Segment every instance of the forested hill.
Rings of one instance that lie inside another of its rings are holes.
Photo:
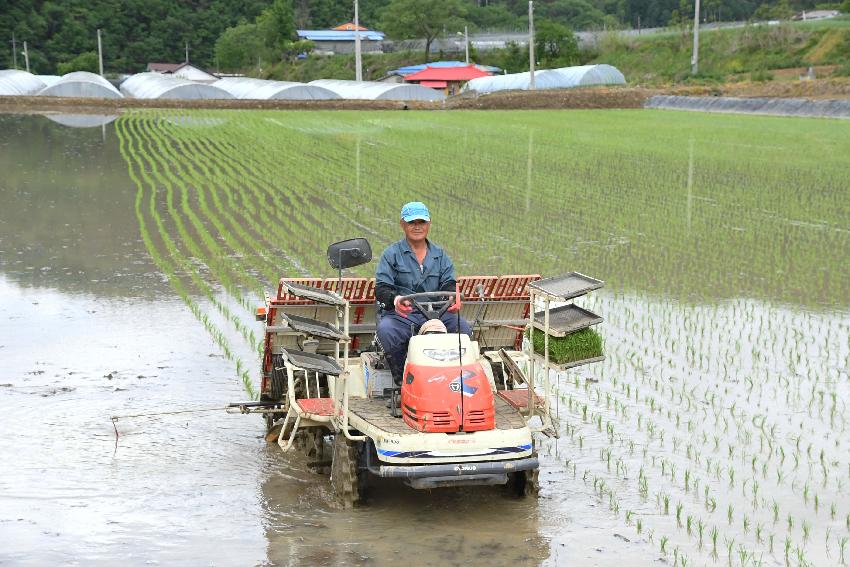
[[[31,67],[35,73],[56,73],[58,65],[83,53],[96,51],[96,29],[102,29],[106,70],[116,72],[138,72],[150,61],[183,62],[187,43],[191,62],[202,67],[215,67],[215,42],[227,28],[253,21],[273,4],[282,5],[291,13],[291,23],[298,28],[327,28],[352,20],[352,0],[3,0],[0,4],[0,33],[7,48],[0,57],[0,68],[12,67],[12,38],[16,41],[18,67],[23,67],[22,42],[27,41]],[[653,27],[692,17],[694,0],[535,0],[535,17],[560,23],[575,30],[609,28]],[[444,3],[451,6],[472,29],[521,29],[527,25],[527,0],[360,0],[361,20],[368,28],[381,29],[385,11],[390,4],[414,1]],[[747,19],[754,16],[781,17],[802,9],[811,9],[824,3],[811,0],[702,0],[703,17],[709,21]]]

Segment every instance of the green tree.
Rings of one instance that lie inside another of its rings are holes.
[[[215,46],[215,58],[218,66],[223,69],[230,70],[242,69],[253,65],[261,55],[264,47],[260,32],[257,25],[247,23],[228,28],[217,40]]]
[[[400,39],[408,39],[425,38],[425,58],[426,62],[430,60],[430,51],[433,41],[445,30],[453,32],[463,28],[466,11],[465,5],[459,0],[393,0],[386,8],[382,15],[382,26],[384,31],[392,37]]]
[[[535,42],[536,57],[544,67],[556,67],[573,65],[579,63],[579,50],[577,41],[573,32],[565,26],[548,20],[543,20],[536,25],[535,36]]]
[[[58,68],[58,73],[61,75],[76,71],[88,71],[94,73],[99,73],[99,65],[97,53],[93,52],[84,52],[66,62],[59,63]]]
[[[285,49],[287,44],[296,39],[294,13],[291,0],[276,0],[257,18],[256,22],[266,47],[281,52]]]

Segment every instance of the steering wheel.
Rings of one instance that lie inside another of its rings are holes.
[[[400,302],[408,301],[414,308],[429,320],[440,319],[442,316],[454,302],[456,294],[454,291],[436,291],[434,292],[425,292],[409,294],[400,298]],[[443,299],[432,299],[436,296]]]

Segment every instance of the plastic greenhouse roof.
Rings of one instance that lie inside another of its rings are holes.
[[[619,70],[612,66],[604,64],[599,64],[535,71],[535,88],[539,90],[579,87],[583,86],[625,84],[625,78]],[[488,93],[506,90],[528,90],[530,85],[530,72],[477,78],[468,82],[462,90],[468,92]]]
[[[233,95],[222,89],[208,84],[198,83],[183,79],[151,72],[146,72],[133,75],[125,80],[120,87],[122,92],[129,97],[144,99],[170,99],[187,100],[210,99],[234,99]]]
[[[323,87],[294,82],[275,81],[251,78],[237,77],[221,78],[212,85],[228,92],[236,98],[241,99],[247,99],[268,100],[272,99],[289,100],[319,100],[340,99],[339,95]]]
[[[50,86],[54,84],[60,80],[62,76],[54,75],[37,75],[35,76],[44,82],[45,86]]]
[[[406,101],[411,100],[434,101],[441,101],[445,99],[445,94],[426,87],[412,84],[339,80],[320,79],[310,82],[309,84],[323,87],[337,93],[342,99],[357,100],[391,100]]]
[[[45,83],[36,76],[25,71],[17,70],[0,70],[0,96],[16,96],[33,94],[44,88]]]
[[[122,94],[108,81],[100,75],[84,71],[78,71],[64,75],[57,81],[43,89],[37,95],[42,96],[97,98],[123,98]]]

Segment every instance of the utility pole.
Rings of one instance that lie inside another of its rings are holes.
[[[12,34],[12,39],[11,41],[12,45],[13,59],[13,63],[14,69],[17,69],[17,55],[16,40],[14,32]]]
[[[100,76],[104,76],[103,63],[102,43],[101,36],[101,29],[98,28],[97,31],[98,55]]]
[[[23,43],[24,48],[23,52],[25,60],[26,72],[30,72],[27,43],[25,40]]]
[[[535,66],[534,43],[533,7],[533,0],[529,0],[529,10],[528,14],[529,24],[529,50],[530,72],[530,77],[529,90],[535,90]]]
[[[465,49],[465,61],[466,65],[470,65],[469,50],[469,49],[468,26],[464,26]]]
[[[189,61],[189,52],[188,41],[186,41],[185,44],[185,63],[188,63]]]
[[[698,75],[699,43],[699,35],[700,13],[700,0],[695,0],[694,32],[694,38],[692,58],[691,62],[692,66],[691,73],[693,75]]]
[[[355,80],[359,82],[362,81],[362,70],[361,49],[361,45],[359,27],[359,4],[358,0],[354,0],[354,15],[355,37],[355,59],[356,75]]]

